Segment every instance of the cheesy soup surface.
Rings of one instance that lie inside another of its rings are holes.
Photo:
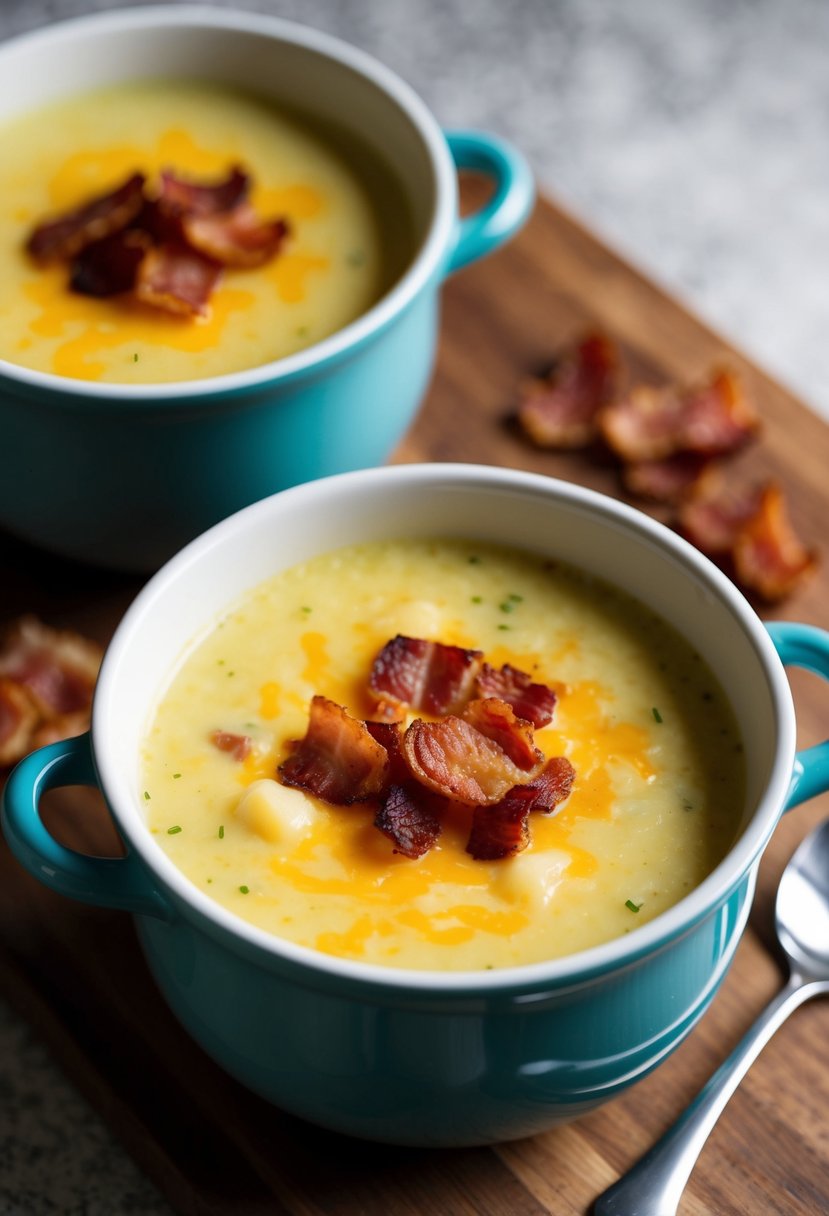
[[[467,541],[405,541],[352,546],[280,573],[241,599],[187,654],[161,698],[144,743],[141,795],[155,839],[194,884],[230,910],[275,935],[339,956],[398,967],[465,971],[522,964],[563,956],[618,937],[658,915],[692,890],[724,856],[736,835],[743,803],[743,758],[733,714],[707,665],[672,629],[639,604],[591,577],[533,555]],[[373,658],[396,633],[482,650],[490,664],[511,663],[558,692],[554,721],[534,736],[545,756],[566,755],[577,770],[573,791],[557,814],[530,814],[530,845],[514,858],[484,863],[464,852],[472,811],[453,809],[434,848],[416,861],[401,857],[373,823],[373,810],[363,805],[337,808],[275,780],[289,741],[305,735],[311,697],[320,692],[364,719],[373,711],[366,687]],[[254,749],[242,762],[208,741],[215,729],[250,736]]]
[[[337,132],[319,129],[252,96],[204,83],[153,80],[102,90],[48,106],[0,127],[3,190],[0,194],[0,358],[25,367],[82,380],[137,384],[198,379],[255,367],[308,347],[353,321],[378,301],[404,269],[412,244],[405,198],[390,171],[364,148]],[[199,181],[216,181],[238,163],[253,177],[251,200],[261,219],[286,218],[291,232],[273,261],[255,270],[225,269],[207,319],[184,318],[149,308],[124,296],[98,299],[69,292],[66,264],[39,266],[25,253],[25,241],[35,224],[119,186],[133,171],[146,173],[151,188],[164,168]]]

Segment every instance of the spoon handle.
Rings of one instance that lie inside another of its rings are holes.
[[[724,1107],[751,1065],[770,1038],[792,1012],[808,998],[829,990],[829,983],[809,980],[792,975],[786,985],[766,1008],[738,1045],[712,1076],[694,1100],[671,1128],[632,1169],[598,1198],[593,1208],[594,1216],[675,1216],[683,1192],[700,1152]]]

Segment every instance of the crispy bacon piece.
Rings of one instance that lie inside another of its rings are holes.
[[[524,385],[518,411],[519,425],[537,446],[548,448],[572,449],[588,445],[596,436],[596,421],[599,411],[613,399],[618,379],[619,363],[617,347],[610,339],[599,333],[591,333],[563,352],[546,378],[529,380]]]
[[[78,293],[96,297],[107,297],[129,291],[134,287],[141,263],[150,245],[150,237],[139,229],[127,229],[108,236],[87,246],[76,255],[70,268],[70,289]]]
[[[557,756],[550,759],[540,774],[524,788],[533,792],[533,800],[529,809],[549,814],[569,797],[576,774],[572,764],[565,756]]]
[[[774,483],[768,483],[761,491],[758,509],[740,529],[734,543],[733,558],[737,580],[744,587],[756,592],[766,601],[775,602],[789,594],[803,577],[814,569],[817,563],[817,554],[806,549],[795,532],[789,520],[782,489]]]
[[[365,723],[350,716],[346,709],[325,697],[319,695],[312,697],[308,727],[305,737],[297,743],[294,751],[278,768],[283,784],[304,789],[323,800],[340,805],[347,805],[379,795],[384,785],[389,762],[385,748],[372,737]]]
[[[394,851],[412,859],[421,857],[432,848],[440,835],[441,822],[436,811],[436,799],[430,792],[410,781],[405,785],[392,785],[384,796],[373,824],[394,843]]]
[[[472,700],[464,710],[463,718],[489,739],[498,745],[514,764],[523,771],[535,770],[543,756],[533,741],[533,726],[531,722],[518,717],[510,704],[496,697],[488,697]]]
[[[614,452],[626,462],[661,460],[678,452],[693,452],[708,456],[732,453],[749,440],[759,427],[759,419],[738,378],[730,372],[721,371],[707,384],[681,392],[672,386],[659,388],[638,384],[625,395],[602,410],[599,423],[603,436]]]
[[[0,766],[12,765],[28,753],[34,745],[32,741],[40,716],[34,702],[21,685],[10,679],[0,677]]]
[[[731,553],[741,529],[746,526],[760,508],[761,492],[758,488],[734,488],[713,475],[702,480],[693,496],[681,505],[678,515],[678,526],[684,536],[702,552],[711,557],[721,557]]]
[[[496,669],[484,662],[476,680],[476,690],[481,697],[497,697],[511,705],[519,717],[530,721],[537,730],[552,722],[557,698],[555,692],[544,684],[533,683],[530,675],[508,664]]]
[[[513,787],[497,804],[490,806],[479,806],[474,809],[470,834],[465,850],[477,860],[499,860],[516,854],[526,848],[529,841],[529,814],[534,811],[550,813],[569,796],[575,776],[575,771],[570,761],[563,757],[553,757],[534,780],[525,785]]]
[[[246,735],[240,735],[218,729],[211,732],[209,738],[211,743],[219,749],[232,755],[235,760],[242,761],[250,754],[252,747],[252,739]]]
[[[225,178],[212,182],[197,182],[177,176],[174,171],[166,169],[161,172],[158,196],[158,201],[166,212],[202,216],[231,211],[248,198],[251,181],[249,175],[237,164],[231,168]]]
[[[459,711],[469,701],[482,661],[482,652],[420,639],[398,635],[384,646],[374,661],[369,682],[370,690],[382,705],[386,717],[386,706],[405,706],[437,716]]]
[[[14,681],[28,692],[41,716],[51,718],[81,710],[88,712],[102,656],[101,647],[71,631],[56,631],[46,626],[32,616],[26,616],[8,626],[0,646],[0,676]]]
[[[32,231],[27,241],[26,248],[30,255],[41,262],[71,259],[85,247],[125,228],[137,216],[143,205],[145,177],[142,173],[133,173],[115,190],[95,197],[78,207],[43,222]]]
[[[426,787],[443,796],[467,805],[491,804],[500,800],[513,785],[524,784],[536,777],[543,763],[543,756],[532,769],[524,770],[515,765],[499,745],[463,719],[452,714],[436,722],[426,722],[417,718],[408,728],[403,738],[403,753],[412,775]]]
[[[220,276],[220,267],[183,245],[167,244],[151,248],[140,264],[135,287],[136,298],[146,304],[175,314],[187,316],[207,316],[209,312],[209,298]]]
[[[699,483],[710,462],[709,456],[694,452],[679,452],[659,460],[638,461],[622,466],[622,481],[629,493],[637,497],[660,503],[677,504],[687,497]]]
[[[275,256],[289,231],[287,223],[283,219],[261,220],[250,203],[240,203],[232,211],[214,214],[185,216],[182,222],[183,234],[187,245],[215,262],[231,267],[252,268],[265,264]]]
[[[36,747],[81,733],[88,728],[91,702],[102,654],[98,645],[70,631],[56,631],[44,625],[33,616],[26,616],[8,625],[0,642],[0,766],[14,763]]]

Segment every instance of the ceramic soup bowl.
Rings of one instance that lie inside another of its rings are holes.
[[[467,465],[415,465],[354,472],[285,490],[234,515],[191,543],[150,580],[124,617],[106,653],[94,702],[91,735],[51,745],[21,761],[7,784],[3,830],[22,865],[47,885],[79,900],[132,911],[150,969],[176,1016],[212,1057],[248,1086],[297,1116],[361,1137],[410,1144],[463,1145],[522,1137],[587,1112],[647,1074],[681,1042],[708,1007],[732,960],[748,915],[759,859],[783,811],[829,787],[827,743],[796,754],[794,710],[783,664],[803,665],[829,678],[829,635],[813,627],[779,623],[765,626],[730,581],[683,540],[637,510],[585,489],[532,474]],[[187,880],[147,829],[138,757],[149,714],[184,647],[245,590],[304,559],[359,541],[442,535],[513,545],[574,564],[638,598],[675,627],[717,673],[740,727],[747,762],[746,799],[735,844],[705,880],[672,908],[620,938],[568,957],[491,971],[452,972],[405,970],[351,961],[280,940],[225,910]],[[39,799],[48,788],[81,783],[100,787],[128,852],[122,860],[101,860],[70,853],[48,834],[39,818]]]
[[[0,357],[0,526],[56,553],[114,568],[151,571],[204,529],[249,503],[301,481],[381,463],[402,436],[418,408],[431,374],[439,315],[439,289],[446,276],[496,249],[524,223],[535,193],[524,157],[496,137],[469,131],[443,132],[420,98],[392,72],[359,50],[322,33],[281,20],[224,10],[178,7],[137,8],[70,21],[14,40],[0,48],[0,124],[89,91],[151,78],[203,81],[221,88],[240,89],[314,122],[353,133],[393,175],[409,213],[412,245],[402,270],[377,302],[339,331],[273,362],[207,378],[155,384],[105,384],[23,367]],[[495,187],[482,209],[462,220],[458,213],[457,169],[481,171]]]

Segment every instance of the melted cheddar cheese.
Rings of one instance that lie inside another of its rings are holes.
[[[710,670],[676,633],[642,606],[596,580],[533,555],[469,542],[440,540],[377,543],[328,554],[278,575],[240,601],[185,658],[161,697],[145,739],[142,781],[151,832],[189,879],[230,910],[275,934],[331,954],[399,967],[466,970],[526,963],[571,953],[627,933],[677,902],[704,878],[723,856],[736,835],[743,801],[742,751],[732,713]],[[289,741],[305,734],[310,698],[319,692],[365,718],[372,709],[365,687],[373,659],[385,642],[399,632],[481,650],[493,665],[510,662],[558,691],[554,721],[535,736],[546,756],[567,755],[577,771],[572,794],[557,814],[530,816],[531,844],[514,859],[478,862],[465,852],[471,812],[457,806],[446,816],[437,846],[416,862],[397,855],[365,806],[333,807],[275,780]],[[250,736],[254,748],[242,763],[207,742],[216,728]]]
[[[253,97],[211,85],[157,80],[126,85],[67,100],[0,126],[4,188],[0,196],[0,358],[30,368],[80,380],[136,384],[197,379],[259,366],[312,345],[356,319],[379,299],[402,270],[411,244],[405,201],[390,172],[365,149],[335,132],[324,132]],[[287,218],[291,232],[275,259],[257,270],[226,270],[205,320],[173,316],[123,297],[98,299],[69,292],[67,265],[35,266],[23,248],[31,228],[45,219],[116,187],[134,171],[143,171],[151,185],[165,167],[196,180],[218,180],[236,163],[248,170],[254,182],[252,201],[261,218]]]

